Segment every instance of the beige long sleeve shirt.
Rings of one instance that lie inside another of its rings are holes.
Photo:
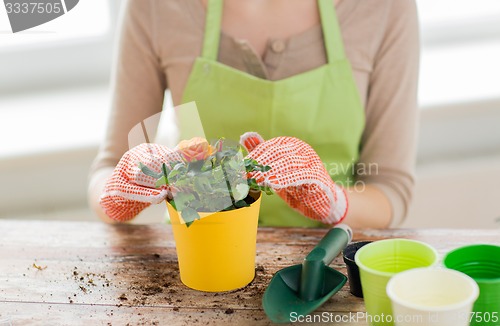
[[[414,172],[416,130],[418,117],[417,106],[417,86],[419,51],[419,38],[415,0],[344,0],[337,6],[337,13],[343,37],[346,54],[352,65],[354,76],[366,114],[366,125],[360,150],[360,165],[371,169],[360,170],[357,180],[376,186],[387,195],[392,206],[392,226],[397,225],[406,215],[414,187]],[[114,96],[111,115],[106,137],[91,170],[91,179],[103,176],[99,172],[115,166],[128,147],[128,134],[132,127],[162,110],[165,89],[170,89],[174,105],[179,105],[194,61],[201,53],[204,32],[205,10],[200,0],[129,0],[124,16],[114,76]],[[326,63],[324,42],[320,24],[302,33],[287,39],[270,39],[263,56],[258,55],[244,40],[238,40],[222,32],[219,55],[220,62],[262,78],[278,80],[311,70]]]

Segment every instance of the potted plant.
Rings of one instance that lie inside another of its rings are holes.
[[[253,171],[267,172],[271,167],[259,165],[255,160],[245,158],[246,150],[239,144],[220,139],[211,144],[205,139],[199,137],[180,142],[177,148],[181,160],[162,164],[162,173],[157,173],[141,163],[140,168],[143,173],[157,179],[156,187],[168,187],[171,192],[167,201],[167,205],[176,244],[181,280],[186,286],[198,290],[212,292],[228,291],[244,287],[253,280],[255,272],[256,237],[261,196],[261,192],[272,193],[271,189],[259,186],[255,179],[247,178],[247,173]]]

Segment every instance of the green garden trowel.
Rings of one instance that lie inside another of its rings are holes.
[[[277,272],[273,277],[263,296],[263,308],[268,317],[275,323],[290,323],[293,316],[306,315],[316,310],[332,296],[343,287],[347,279],[345,275],[333,269],[328,266],[333,260],[346,246],[352,240],[352,230],[346,225],[341,224],[329,230],[314,249],[308,254],[301,265],[296,265],[285,268]]]

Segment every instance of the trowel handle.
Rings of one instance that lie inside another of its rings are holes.
[[[299,292],[302,300],[307,301],[317,300],[322,295],[324,287],[325,267],[329,265],[333,260],[346,246],[352,240],[352,230],[347,225],[341,224],[329,230],[327,234],[323,237],[316,247],[307,255],[302,264],[300,288]]]
[[[325,255],[321,259],[327,267],[333,260],[346,246],[352,239],[352,231],[350,227],[344,224],[340,224],[332,228],[328,232],[321,240],[318,244],[309,254],[305,259],[306,261],[311,260],[315,260],[318,258],[318,254]],[[316,250],[319,248],[324,250]]]

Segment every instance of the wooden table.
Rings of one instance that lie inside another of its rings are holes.
[[[107,225],[100,223],[2,220],[0,224],[0,325],[175,325],[271,325],[261,307],[262,295],[272,276],[277,270],[300,262],[326,231],[321,229],[284,229],[263,228],[259,230],[256,263],[256,278],[250,285],[240,290],[222,294],[197,292],[186,287],[180,282],[171,227],[164,225]],[[489,243],[500,244],[500,230],[357,230],[355,234],[355,240],[367,239],[372,240],[398,237],[422,240],[434,246],[442,255],[449,250],[463,245],[477,243]],[[338,316],[364,311],[363,301],[351,295],[347,285],[321,308],[319,312],[331,312]],[[345,273],[345,266],[341,257],[337,257],[331,266]],[[353,322],[340,322],[332,325],[366,325],[363,321]]]

